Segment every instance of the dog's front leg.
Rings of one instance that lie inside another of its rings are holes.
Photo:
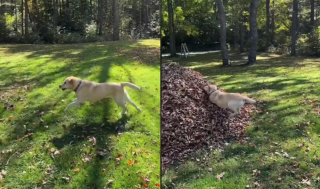
[[[65,110],[65,111],[69,111],[70,108],[75,106],[79,106],[80,104],[80,102],[76,100],[76,101],[73,102],[69,104]]]

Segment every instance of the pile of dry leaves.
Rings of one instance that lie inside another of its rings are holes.
[[[255,106],[251,105],[247,105],[241,109],[241,114],[231,119],[229,117],[230,111],[222,109],[209,102],[209,98],[203,89],[205,85],[209,84],[200,73],[190,69],[179,66],[177,63],[163,64],[161,69],[162,77],[162,105],[161,118],[162,124],[161,131],[162,165],[172,164],[176,160],[182,160],[187,157],[189,153],[194,151],[203,147],[221,147],[230,140],[240,142],[244,142],[245,138],[245,130],[249,120],[250,113],[255,110]]]

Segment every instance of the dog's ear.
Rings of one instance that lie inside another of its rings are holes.
[[[69,83],[73,83],[74,79],[73,77],[69,77],[68,80]]]

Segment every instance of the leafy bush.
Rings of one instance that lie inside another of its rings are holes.
[[[300,35],[298,40],[297,43],[297,50],[298,54],[302,55],[319,56],[320,56],[320,26],[317,28],[316,28],[311,32],[307,34]]]

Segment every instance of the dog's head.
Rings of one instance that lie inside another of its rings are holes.
[[[72,76],[67,78],[66,79],[62,85],[59,85],[59,89],[60,88],[63,90],[69,89],[72,90],[75,88],[75,83],[76,83],[78,79]]]
[[[212,85],[208,85],[204,87],[204,91],[208,93],[209,95],[210,92],[218,89],[217,85],[213,84]]]

